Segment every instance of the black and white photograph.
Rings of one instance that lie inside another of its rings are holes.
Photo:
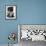
[[[20,44],[20,46],[31,46],[33,43],[33,46],[34,46],[34,44],[38,45],[36,44],[40,45],[44,43],[42,42],[46,42],[46,25],[37,25],[31,24],[33,25],[29,24],[19,24],[18,27],[18,40]]]
[[[6,8],[6,19],[16,19],[16,5],[7,5]]]

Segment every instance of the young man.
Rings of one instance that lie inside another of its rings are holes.
[[[8,9],[8,13],[7,17],[12,17],[10,18],[14,17],[13,7],[8,7],[7,11]]]

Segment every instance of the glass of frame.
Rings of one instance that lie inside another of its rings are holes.
[[[5,18],[8,19],[16,19],[16,5],[6,5],[6,14]]]

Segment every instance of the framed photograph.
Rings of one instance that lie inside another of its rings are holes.
[[[6,5],[6,17],[5,15],[6,19],[16,19],[16,5]]]
[[[23,40],[23,43],[24,43],[25,39],[27,42],[27,40],[30,41],[28,40],[35,41],[46,41],[46,25],[44,24],[19,24],[18,27],[18,42],[21,42],[21,44]],[[23,45],[24,45],[24,44],[23,44]]]

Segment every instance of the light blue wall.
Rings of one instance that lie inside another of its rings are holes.
[[[18,30],[17,29],[17,25],[20,24],[46,24],[46,0],[0,0],[0,43],[8,43],[8,41],[7,37],[9,33],[10,32],[14,32],[15,31],[17,35]],[[5,5],[16,5],[17,9],[17,19],[15,20],[5,20]],[[16,41],[17,43],[17,40]]]
[[[22,1],[23,0],[19,1],[20,13],[20,23],[23,24],[46,24],[46,0],[24,0]]]

